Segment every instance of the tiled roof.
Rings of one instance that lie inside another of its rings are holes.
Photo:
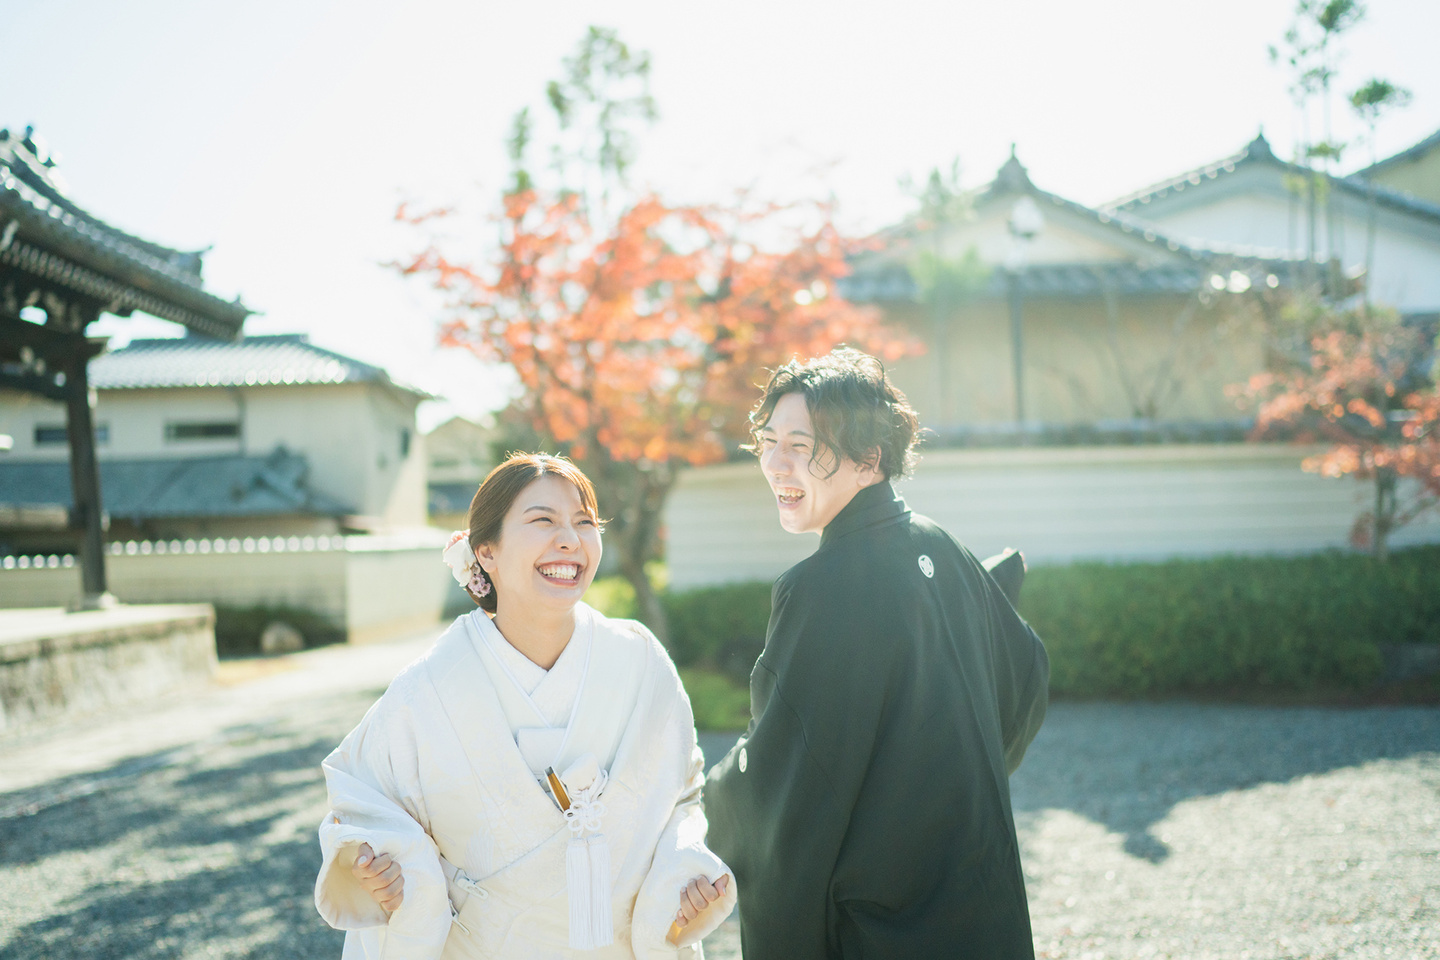
[[[1171,193],[1202,186],[1208,182],[1221,179],[1246,165],[1261,162],[1274,164],[1292,173],[1309,175],[1312,171],[1305,167],[1282,160],[1275,155],[1262,133],[1238,153],[1198,168],[1177,175],[1105,204],[1101,209],[1110,215],[1138,214],[1148,204]],[[1360,173],[1346,177],[1330,177],[1329,181],[1335,187],[1362,199],[1369,199],[1372,189],[1376,204],[1440,222],[1440,204],[1436,204],[1387,187],[1369,184]]]
[[[171,387],[332,384],[355,382],[393,383],[385,370],[311,344],[304,334],[246,337],[233,343],[200,337],[135,340],[122,349],[100,355],[89,363],[89,380],[96,389],[166,388]],[[429,395],[412,387],[395,384],[398,388],[420,396]]]
[[[1372,174],[1411,160],[1418,159],[1440,146],[1440,130],[1414,145],[1355,173],[1352,177],[1364,180]]]
[[[340,516],[354,512],[351,508],[307,486],[308,463],[305,457],[278,448],[267,456],[227,456],[181,459],[101,461],[99,466],[106,512],[113,517],[138,520],[172,518],[302,515]],[[58,505],[67,508],[73,505],[68,462],[0,462],[0,503],[20,507]]]
[[[1020,272],[1020,292],[1026,297],[1095,297],[1110,292],[1123,296],[1143,296],[1152,294],[1193,293],[1218,275],[1231,284],[1231,273],[1243,273],[1247,286],[1269,285],[1272,275],[1276,285],[1292,282],[1293,261],[1270,261],[1244,257],[1221,260],[1218,254],[1199,263],[1175,263],[1149,266],[1120,262],[1041,264],[1028,266]],[[877,271],[858,270],[839,281],[840,294],[853,302],[900,302],[917,300],[919,291],[905,267],[892,265]],[[1003,269],[994,269],[978,296],[998,298],[1008,294],[1008,276]]]
[[[477,483],[430,483],[428,487],[428,509],[431,514],[460,513],[468,510],[477,488]]]
[[[184,252],[163,247],[116,229],[79,207],[67,196],[53,165],[28,129],[23,136],[0,129],[0,263],[19,268],[74,289],[106,304],[105,310],[123,315],[136,309],[214,336],[234,337],[249,312],[238,300],[229,302],[204,291],[201,278],[201,252]]]
[[[1265,283],[1273,273],[1278,282],[1288,282],[1297,262],[1275,250],[1209,243],[1202,245],[1168,236],[1152,225],[1122,212],[1095,209],[1037,188],[1013,153],[992,182],[976,192],[977,207],[991,200],[1023,194],[1032,197],[1043,210],[1047,206],[1062,209],[1107,231],[1169,254],[1162,263],[1147,265],[1125,262],[1041,264],[1028,265],[1020,274],[1021,291],[1027,296],[1088,296],[1110,291],[1123,295],[1194,292],[1220,269],[1228,276],[1233,271],[1243,272],[1252,284]],[[863,259],[839,285],[843,296],[858,302],[914,300],[918,292],[906,267],[890,264],[878,269],[865,269]],[[913,220],[883,232],[879,238],[883,245],[909,241],[922,232]],[[1005,271],[995,268],[980,296],[1003,296],[1007,291]]]

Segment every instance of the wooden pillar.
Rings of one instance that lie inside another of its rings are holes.
[[[101,488],[96,453],[96,441],[88,381],[87,366],[91,350],[82,336],[75,348],[67,353],[64,363],[70,469],[74,507],[72,522],[80,534],[80,557],[82,576],[82,595],[79,605],[81,609],[97,609],[114,605],[116,600],[108,591],[105,566]]]

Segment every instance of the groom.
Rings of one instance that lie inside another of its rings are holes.
[[[776,580],[765,647],[751,674],[752,721],[746,735],[713,770],[705,787],[710,846],[733,867],[741,894],[742,950],[747,960],[826,958],[1032,958],[1034,951],[1007,780],[1044,720],[1049,663],[1042,644],[978,561],[941,528],[910,511],[891,485],[912,467],[918,422],[904,395],[890,383],[878,359],[842,348],[805,364],[793,362],[775,372],[751,416],[755,449],[786,531],[821,535],[819,550]]]

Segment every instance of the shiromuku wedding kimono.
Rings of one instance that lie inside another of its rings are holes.
[[[319,913],[334,927],[347,930],[343,958],[649,958],[700,957],[699,941],[731,913],[737,896],[733,880],[720,900],[684,928],[678,949],[665,940],[687,882],[702,874],[713,881],[730,870],[705,845],[707,823],[699,800],[704,771],[688,699],[668,655],[646,628],[632,621],[610,620],[582,603],[576,605],[576,632],[549,672],[514,650],[480,609],[459,618],[426,655],[403,671],[361,722],[323,763],[332,807],[320,829],[323,862],[314,893]],[[350,872],[361,841],[399,862],[404,880],[403,903],[389,918]],[[563,786],[547,791],[546,768],[556,771]]]

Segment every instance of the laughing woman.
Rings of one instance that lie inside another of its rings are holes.
[[[537,454],[513,456],[485,478],[469,508],[469,531],[454,536],[444,559],[480,609],[459,618],[426,655],[402,672],[358,726],[324,762],[331,809],[320,829],[323,862],[314,897],[323,919],[347,933],[343,958],[563,958],[699,957],[699,941],[730,913],[737,895],[727,867],[705,846],[706,821],[699,802],[703,768],[690,706],[672,663],[648,629],[633,621],[607,619],[580,601],[601,559],[600,523],[592,484],[569,460]]]

